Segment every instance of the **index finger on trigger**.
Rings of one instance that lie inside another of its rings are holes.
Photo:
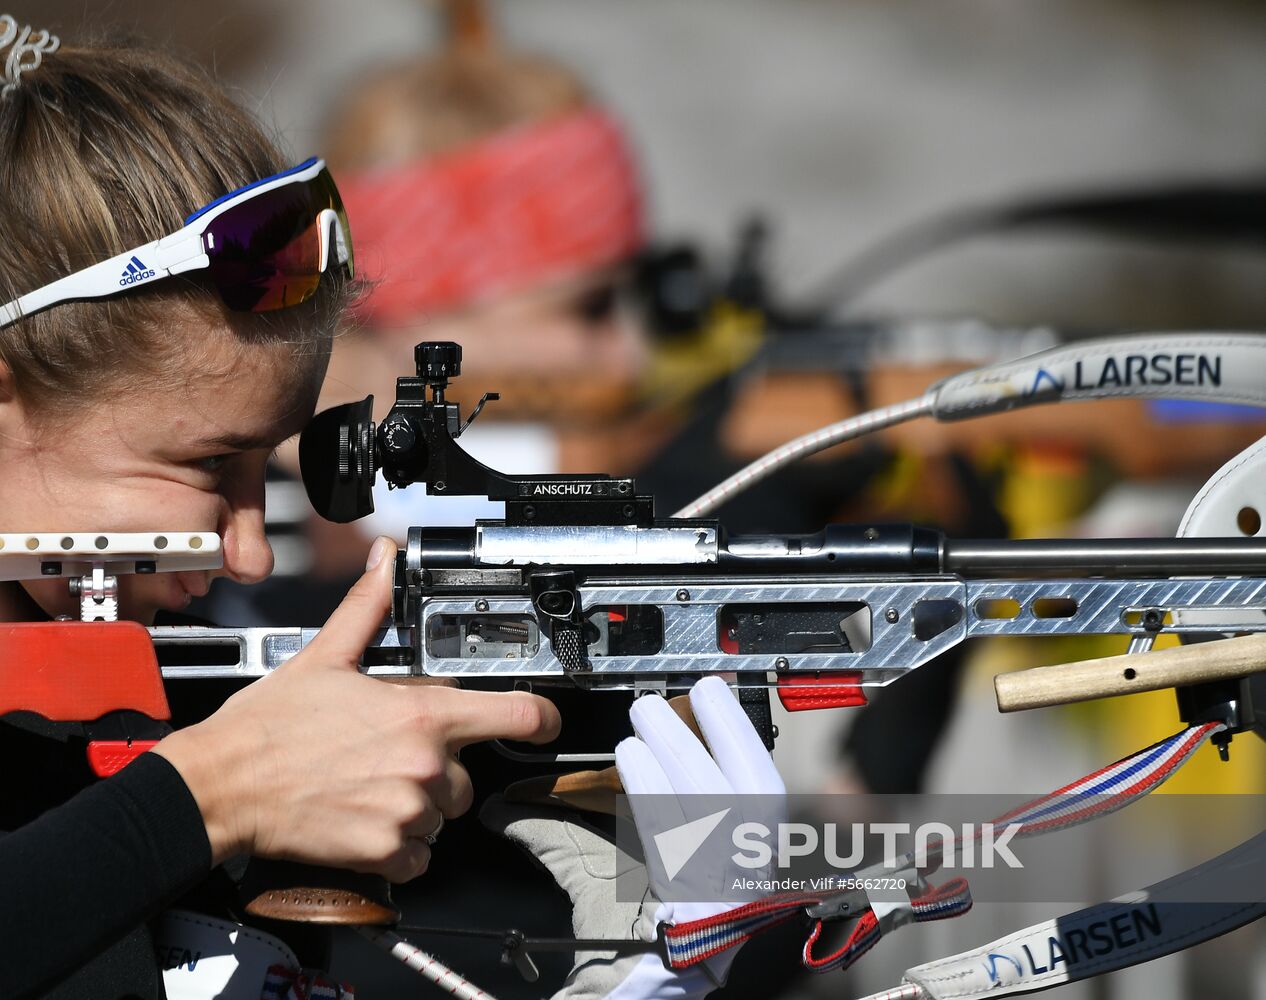
[[[548,743],[557,737],[561,727],[561,717],[553,703],[539,696],[520,691],[500,692],[440,689],[432,692],[432,696],[442,696],[439,709],[446,742],[451,749],[458,749],[468,744],[495,739],[505,739],[535,743]]]

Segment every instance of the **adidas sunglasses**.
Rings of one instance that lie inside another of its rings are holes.
[[[105,297],[170,276],[203,269],[229,309],[261,313],[285,308],[305,301],[315,293],[331,258],[353,275],[353,257],[348,222],[338,191],[322,159],[312,158],[288,170],[230,192],[190,215],[178,232],[90,266],[33,291],[0,308],[0,328],[20,318],[64,302]]]

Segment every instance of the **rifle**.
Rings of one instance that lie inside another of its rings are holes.
[[[460,371],[460,346],[447,343],[418,344],[415,373],[398,379],[395,405],[378,427],[372,422],[372,398],[324,411],[304,430],[300,450],[305,486],[316,511],[333,521],[350,522],[373,511],[372,486],[378,473],[395,489],[423,482],[431,494],[484,496],[505,502],[505,519],[456,528],[412,528],[397,560],[393,620],[364,658],[369,672],[398,677],[496,678],[520,686],[671,692],[708,673],[734,674],[750,717],[770,747],[774,739],[767,692],[772,688],[790,711],[865,704],[867,688],[883,687],[970,637],[1126,634],[1139,650],[1164,633],[1209,636],[1266,629],[1266,540],[1242,534],[1168,539],[955,541],[932,529],[909,525],[832,525],[815,534],[730,536],[718,520],[700,516],[745,485],[816,449],[922,414],[949,420],[1060,399],[1131,394],[1121,379],[1181,369],[1183,376],[1135,384],[1136,394],[1266,402],[1256,374],[1266,368],[1266,341],[1250,335],[1168,335],[1086,342],[948,379],[920,400],[846,421],[763,458],[672,518],[657,518],[652,498],[638,494],[634,480],[597,475],[510,476],[486,467],[463,451],[457,439],[495,394],[487,393],[465,423],[444,392]],[[173,630],[153,632],[156,645],[230,642],[243,652],[229,669],[242,677],[265,674],[306,640],[303,630]],[[223,675],[222,668],[172,667],[168,676]],[[608,759],[610,755],[580,754],[561,762]],[[1252,726],[1248,716],[1228,728]]]
[[[865,705],[868,690],[891,683],[970,637],[1127,634],[1140,651],[1165,633],[1259,632],[1266,626],[1266,541],[1241,537],[1097,540],[958,541],[913,525],[833,525],[813,535],[730,536],[718,520],[699,516],[757,475],[748,469],[672,518],[657,518],[652,498],[638,494],[634,480],[597,475],[510,476],[476,462],[457,441],[493,395],[486,393],[467,421],[444,394],[461,370],[457,344],[423,343],[415,350],[415,373],[398,379],[395,404],[379,426],[372,421],[373,397],[323,412],[306,429],[299,445],[305,485],[315,510],[342,523],[370,514],[376,474],[398,489],[423,482],[431,494],[485,496],[505,503],[505,519],[459,528],[413,528],[397,558],[392,620],[363,659],[369,673],[400,680],[433,676],[547,690],[556,686],[673,694],[708,672],[734,676],[742,706],[770,749],[776,737],[769,691],[790,711]],[[1218,373],[1217,396],[1242,393],[1255,370],[1256,339],[1221,340],[1217,355],[1192,350],[1192,338],[1104,343],[1048,352],[1017,372],[1010,365],[951,379],[923,401],[848,421],[823,436],[833,441],[922,413],[949,417],[1120,389],[1088,372],[1088,359],[1121,356],[1118,371],[1138,373],[1143,342],[1157,355],[1174,356],[1192,384],[1205,371]],[[264,674],[295,653],[314,632],[260,629],[224,632],[179,628],[154,631],[155,647],[227,644],[231,669],[245,676]],[[1243,673],[1210,677],[1182,692],[1182,714],[1187,723],[1221,721],[1215,741],[1224,754],[1232,737],[1256,724]],[[611,762],[610,752],[532,753],[498,744],[497,750],[516,760],[571,765]],[[1173,685],[1147,671],[1132,671],[1132,691]],[[792,443],[766,462],[781,464],[808,451]],[[167,675],[208,676],[222,668],[172,667]],[[1179,394],[1208,386],[1179,385]]]
[[[508,476],[476,462],[457,441],[495,394],[487,393],[466,422],[444,391],[460,373],[460,346],[448,343],[419,344],[415,373],[398,379],[394,406],[379,426],[372,421],[372,397],[318,414],[301,437],[304,484],[317,512],[342,523],[370,513],[376,474],[398,489],[422,482],[432,494],[485,496],[505,503],[505,519],[458,528],[413,528],[397,558],[392,616],[362,658],[365,672],[388,680],[485,679],[519,687],[672,692],[711,672],[734,677],[743,707],[770,748],[775,738],[769,691],[790,711],[866,704],[868,690],[885,686],[968,638],[987,636],[1126,635],[1136,655],[1162,634],[1202,637],[1266,632],[1266,542],[1226,521],[1262,462],[1258,445],[1203,489],[1176,539],[962,541],[913,525],[834,525],[810,535],[733,536],[707,514],[718,501],[806,453],[915,416],[955,419],[1037,403],[1133,394],[1266,404],[1266,339],[1249,335],[1165,335],[1083,343],[945,380],[918,400],[844,422],[778,450],[671,518],[660,517],[632,479],[595,475]],[[8,655],[0,675],[0,708],[87,719],[138,711],[160,725],[167,705],[151,696],[142,706],[122,684],[86,704],[69,703],[65,692],[103,675],[92,656],[118,638],[151,679],[262,677],[298,652],[317,630],[167,626],[148,629],[148,659],[136,645],[138,626],[113,621],[118,574],[213,567],[220,557],[215,535],[12,535],[0,537],[3,579],[61,575],[81,598],[82,623],[7,626],[47,642],[54,653]],[[1219,747],[1256,724],[1246,677],[1257,665],[1235,658],[1189,685],[1183,672],[1136,670],[1126,691],[1178,686],[1184,720],[1220,723]],[[392,923],[394,912],[384,894],[370,891],[366,905],[341,909],[347,923]],[[33,657],[60,671],[55,685],[21,686]],[[510,756],[560,763],[610,760],[610,754],[528,755],[504,746]],[[129,731],[111,755],[112,768],[149,747]]]

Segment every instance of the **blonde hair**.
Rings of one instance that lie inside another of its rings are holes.
[[[205,74],[157,52],[131,45],[63,46],[30,71],[0,101],[0,214],[5,232],[0,244],[0,301],[8,301],[81,268],[178,230],[187,215],[223,194],[285,168],[284,159],[251,115],[240,108]],[[25,318],[0,331],[0,360],[11,370],[19,395],[37,412],[55,398],[60,408],[133,382],[137,387],[161,376],[188,346],[170,334],[171,318],[182,308],[227,326],[240,343],[288,343],[296,353],[325,355],[348,290],[341,278],[324,280],[321,291],[305,305],[266,315],[232,314],[194,272],[108,299],[64,304]]]

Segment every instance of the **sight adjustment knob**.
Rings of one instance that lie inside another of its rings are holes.
[[[383,446],[386,450],[396,455],[401,455],[413,450],[417,440],[417,435],[407,419],[398,415],[394,415],[385,420],[379,431]]]
[[[415,362],[418,377],[430,383],[445,383],[461,374],[462,347],[454,342],[423,342],[415,345]]]

